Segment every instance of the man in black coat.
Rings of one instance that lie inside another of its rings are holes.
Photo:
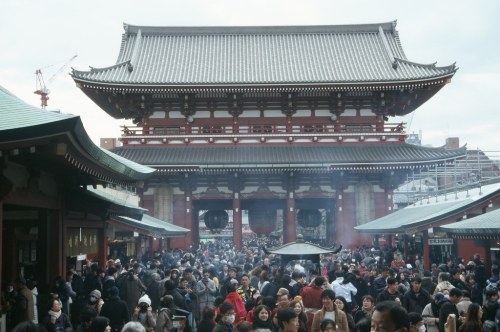
[[[463,296],[463,294],[461,290],[455,287],[456,288],[451,289],[449,293],[449,301],[443,304],[440,309],[439,316],[439,332],[445,332],[444,326],[450,314],[454,314],[456,322],[456,331],[458,331],[460,326],[462,322],[456,305],[459,303]]]
[[[128,308],[127,303],[119,298],[119,290],[116,286],[112,286],[108,291],[109,298],[103,305],[101,309],[100,315],[106,317],[110,320],[110,325],[113,332],[117,331],[121,331],[122,327],[130,320],[130,314]]]
[[[415,312],[421,314],[424,308],[427,304],[431,302],[431,298],[429,293],[421,287],[422,279],[419,277],[414,277],[411,282],[411,286],[409,290],[404,294],[403,299],[403,305],[408,312]]]

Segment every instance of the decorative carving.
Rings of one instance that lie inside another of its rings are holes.
[[[243,111],[243,94],[239,93],[235,93],[231,94],[228,94],[228,112],[234,117],[238,117]]]
[[[287,92],[289,93],[283,93],[282,96],[281,101],[282,113],[289,117],[296,113],[297,109],[297,93]]]

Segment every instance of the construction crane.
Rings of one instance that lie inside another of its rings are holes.
[[[40,95],[41,105],[42,109],[45,109],[47,106],[47,102],[49,99],[48,94],[49,96],[50,91],[48,87],[52,81],[53,82],[56,77],[65,70],[68,65],[78,56],[76,54],[72,57],[57,71],[45,82],[41,69],[37,69],[35,73],[36,77],[36,89],[33,93]]]

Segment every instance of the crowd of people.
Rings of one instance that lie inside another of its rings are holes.
[[[335,254],[323,255],[319,262],[296,260],[282,266],[279,256],[265,254],[261,242],[246,242],[241,251],[236,251],[229,240],[203,243],[200,248],[183,251],[178,249],[166,250],[138,258],[115,257],[102,266],[89,261],[82,276],[71,265],[64,277],[60,276],[55,279],[46,309],[37,301],[36,283],[19,277],[10,288],[2,290],[2,303],[7,315],[10,328],[15,331],[100,331],[211,332],[262,332],[401,331],[405,332],[494,331],[500,332],[499,285],[499,268],[494,264],[490,275],[486,275],[484,264],[477,253],[468,260],[456,257],[432,266],[430,271],[425,271],[418,255],[403,257],[398,247],[345,249]]]

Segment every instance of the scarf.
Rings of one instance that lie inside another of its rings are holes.
[[[62,312],[61,310],[57,312],[55,312],[51,310],[48,311],[50,312],[48,312],[50,316],[54,316],[56,319],[57,320],[60,316]]]

